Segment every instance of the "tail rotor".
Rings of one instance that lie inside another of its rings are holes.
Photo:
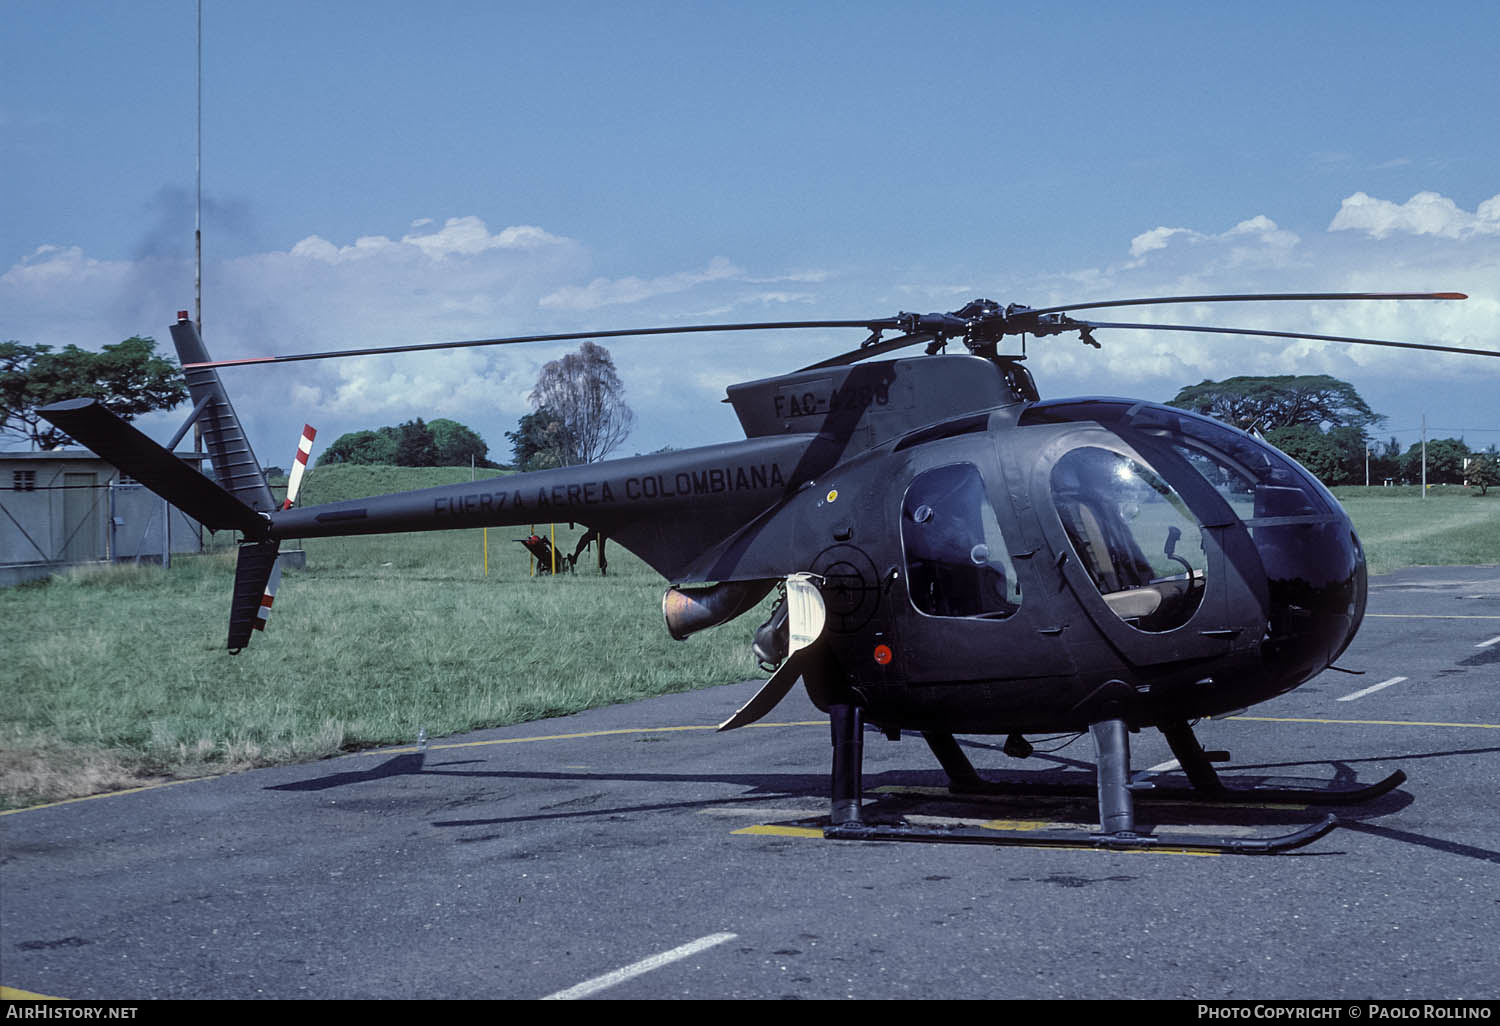
[[[230,652],[236,654],[250,643],[251,631],[265,631],[282,576],[282,562],[279,552],[279,539],[242,543],[236,570],[236,580],[231,612],[228,646]],[[305,425],[289,475],[287,493],[280,508],[285,511],[293,506],[299,492],[316,433],[312,425]]]

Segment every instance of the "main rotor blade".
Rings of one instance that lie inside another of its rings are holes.
[[[1029,311],[1033,315],[1091,309],[1131,306],[1221,302],[1238,302],[1350,300],[1462,300],[1468,298],[1466,294],[1454,292],[1429,292],[1425,293],[1304,293],[1282,294],[1232,294],[1143,298],[1103,301],[1050,307]]]
[[[183,364],[184,369],[209,368],[293,362],[357,356],[468,348],[535,342],[553,342],[638,336],[730,331],[859,327],[871,330],[894,327],[895,318],[872,320],[832,320],[769,322],[680,326],[582,332],[415,344],[275,356],[230,359]]]
[[[1402,342],[1306,333],[1251,329],[1123,322],[1091,322],[1084,322],[1089,328],[1105,328],[1192,332],[1257,336],[1337,342],[1480,356],[1500,357],[1500,351],[1447,346],[1423,343]]]

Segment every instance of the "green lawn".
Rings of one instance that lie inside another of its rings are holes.
[[[1500,489],[1491,488],[1485,497],[1454,485],[1432,488],[1427,499],[1421,498],[1421,488],[1369,488],[1350,486],[1334,490],[1356,525],[1372,573],[1385,573],[1405,566],[1491,564],[1500,563]]]
[[[533,576],[519,527],[488,530],[489,574],[484,573],[484,534],[474,531],[308,540],[307,570],[286,572],[269,629],[236,657],[224,650],[234,555],[230,538],[208,555],[174,558],[172,568],[121,566],[71,574],[0,592],[0,617],[6,625],[0,672],[0,805],[28,804],[163,778],[324,756],[357,746],[410,741],[421,727],[431,736],[564,714],[591,707],[750,678],[758,673],[748,650],[749,631],[765,614],[676,643],[665,632],[659,600],[667,582],[621,547],[609,546],[609,577],[601,577],[586,552],[575,575]],[[318,468],[306,482],[309,503],[467,479],[469,471],[399,471],[392,468]],[[558,548],[570,553],[581,531],[559,524]]]

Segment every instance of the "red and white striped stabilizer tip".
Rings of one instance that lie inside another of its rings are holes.
[[[302,480],[316,434],[316,430],[311,425],[305,425],[303,431],[289,476],[287,493],[282,509],[288,509],[293,505]]]
[[[280,585],[282,574],[282,566],[279,555],[273,565],[271,574],[252,625],[255,630],[264,631],[270,615],[276,592]]]

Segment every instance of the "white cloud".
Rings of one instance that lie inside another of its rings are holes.
[[[1500,194],[1482,202],[1474,213],[1465,212],[1451,199],[1434,192],[1423,191],[1402,204],[1374,198],[1363,192],[1358,192],[1344,200],[1329,226],[1329,231],[1350,230],[1362,231],[1378,239],[1397,233],[1438,236],[1453,239],[1482,235],[1500,234]]]
[[[1131,242],[1130,253],[1133,258],[1138,258],[1152,251],[1164,248],[1173,236],[1182,235],[1195,239],[1201,239],[1202,235],[1185,228],[1156,227],[1135,237]]]
[[[605,306],[635,303],[665,295],[683,292],[705,283],[743,278],[743,272],[723,257],[716,257],[701,271],[681,272],[649,279],[631,276],[618,279],[596,278],[587,285],[564,287],[542,298],[541,305],[546,308],[576,310],[590,310]]]
[[[489,250],[535,250],[566,244],[566,240],[534,226],[514,226],[491,235],[482,219],[470,216],[449,219],[441,230],[417,234],[407,234],[397,242],[385,236],[361,236],[351,246],[338,247],[316,235],[305,238],[292,247],[290,254],[297,257],[335,263],[400,253],[411,257],[418,253],[433,260],[457,256],[473,256]],[[425,217],[412,223],[414,229],[434,223]]]
[[[1122,263],[1085,272],[1039,278],[1027,288],[1045,296],[1047,305],[1136,296],[1324,292],[1456,291],[1469,294],[1468,301],[1346,301],[1202,304],[1089,311],[1089,319],[1142,323],[1206,325],[1441,344],[1500,351],[1500,233],[1488,227],[1500,218],[1500,197],[1483,202],[1472,215],[1434,193],[1399,206],[1360,195],[1350,196],[1326,232],[1301,237],[1263,216],[1252,217],[1221,233],[1163,227],[1138,235]],[[1393,431],[1417,424],[1421,412],[1447,411],[1450,423],[1481,430],[1470,439],[1483,445],[1500,439],[1500,360],[1308,341],[1257,340],[1250,337],[1112,329],[1097,332],[1103,351],[1088,350],[1066,338],[1032,345],[1032,367],[1046,394],[1091,393],[1168,398],[1184,384],[1239,375],[1326,373],[1351,382],[1386,416]]]
[[[1281,228],[1265,215],[1256,215],[1219,234],[1206,234],[1188,228],[1159,226],[1134,237],[1130,246],[1130,257],[1137,262],[1150,253],[1171,247],[1200,246],[1227,241],[1235,243],[1235,247],[1227,251],[1229,261],[1242,263],[1260,253],[1289,249],[1299,241],[1297,234]],[[1201,257],[1202,253],[1194,253],[1195,257]]]
[[[794,307],[796,319],[890,314],[899,309],[952,309],[979,295],[1038,306],[1136,296],[1274,292],[1458,290],[1473,296],[1468,302],[1222,304],[1090,311],[1092,320],[1218,325],[1500,348],[1500,232],[1481,228],[1500,220],[1500,196],[1467,213],[1446,202],[1427,205],[1446,217],[1436,222],[1369,215],[1415,209],[1354,195],[1326,231],[1299,236],[1262,214],[1226,227],[1159,227],[1119,241],[1119,262],[996,281],[976,257],[970,287],[943,276],[919,288],[906,270],[743,269],[728,257],[671,273],[595,276],[586,246],[530,225],[491,230],[475,216],[417,224],[399,239],[371,235],[343,243],[310,236],[288,249],[254,254],[204,268],[205,335],[218,356],[254,356],[443,340],[713,321],[793,319],[773,310]],[[345,431],[443,415],[475,426],[501,457],[541,365],[571,345],[466,350],[227,370],[223,375],[263,461],[285,464],[305,420],[330,441]],[[1045,395],[1103,393],[1167,399],[1183,384],[1241,374],[1326,372],[1353,382],[1369,397],[1384,390],[1400,398],[1440,390],[1445,407],[1466,400],[1495,422],[1500,362],[1323,344],[1117,329],[1098,331],[1103,350],[1087,349],[1069,335],[1030,342],[1031,365]],[[625,340],[610,345],[640,425],[626,451],[726,440],[738,433],[732,410],[718,402],[726,384],[787,371],[857,345],[863,333],[834,330]],[[173,260],[100,261],[76,247],[40,246],[0,274],[0,338],[93,348],[138,333],[163,339],[175,311],[192,305],[192,265]],[[141,425],[165,437],[185,410]],[[1362,231],[1349,229],[1350,209],[1363,210]],[[1431,230],[1437,223],[1469,225],[1454,231]]]

